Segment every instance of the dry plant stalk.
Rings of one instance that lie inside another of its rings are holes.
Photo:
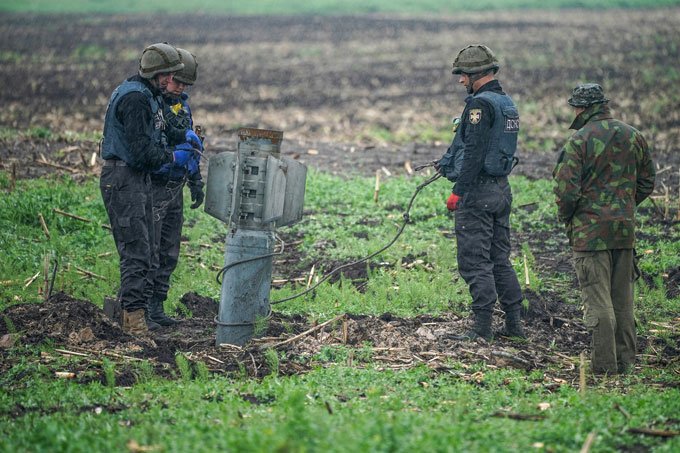
[[[579,391],[581,395],[585,395],[586,391],[586,356],[584,350],[580,353],[579,376]]]
[[[311,285],[315,270],[315,264],[313,264],[308,277],[307,281],[306,288],[309,289]]]
[[[83,269],[77,266],[75,266],[77,272],[86,276],[91,277],[97,278],[102,280],[106,280],[106,277],[99,275],[85,269]]]
[[[51,237],[50,233],[42,213],[38,213],[38,215],[40,222],[41,226],[46,237],[49,240]]]
[[[16,163],[12,163],[10,178],[8,192],[9,190],[9,193],[13,192],[16,186]]]
[[[528,289],[530,286],[530,282],[528,265],[526,253],[523,253],[524,275],[525,273],[525,285]]]
[[[375,183],[374,194],[374,202],[378,202],[379,197],[380,185],[380,174],[381,174],[380,170],[377,170],[376,173]]]
[[[68,217],[85,222],[90,223],[91,223],[91,220],[72,214],[66,212],[58,209],[57,208],[53,208],[53,212]]]
[[[327,325],[339,320],[345,318],[346,314],[341,314],[329,320],[307,330],[297,335],[279,343],[272,345],[274,347],[282,346],[289,343],[293,342],[314,332],[321,329]]]
[[[24,289],[25,289],[29,286],[39,277],[41,272],[37,272],[36,274],[29,278],[25,280]]]
[[[597,432],[595,431],[591,431],[588,435],[580,451],[580,453],[588,453],[590,450],[596,438]]]

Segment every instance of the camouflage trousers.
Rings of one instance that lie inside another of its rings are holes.
[[[523,298],[518,280],[509,258],[511,249],[509,216],[511,211],[512,197],[510,186],[506,178],[490,178],[490,180],[480,183],[464,195],[461,206],[455,212],[455,229],[457,244],[457,261],[460,274],[468,285],[473,300],[472,309],[476,316],[490,317],[497,299],[506,314],[519,312]]]
[[[637,276],[634,265],[634,253],[632,249],[619,249],[599,251],[574,251],[574,265],[579,282],[584,310],[585,325],[592,334],[592,371],[598,373],[610,373],[625,372],[634,364],[636,349],[636,334],[633,299],[633,285]]]
[[[100,189],[105,207],[108,214],[114,239],[119,256],[120,286],[118,296],[123,310],[132,311],[147,308],[151,295],[150,273],[151,265],[151,245],[154,240],[154,233],[152,213],[152,196],[148,174],[136,171],[125,165],[109,165],[108,160],[102,169],[100,179]]]
[[[184,180],[175,181],[157,180],[152,179],[154,227],[155,233],[155,241],[153,245],[153,253],[151,278],[153,290],[153,298],[162,302],[166,299],[170,284],[170,278],[178,263],[180,248],[181,234],[184,220],[183,213],[183,190]]]

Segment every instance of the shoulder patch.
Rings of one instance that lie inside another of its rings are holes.
[[[471,109],[469,113],[469,122],[474,125],[474,124],[478,124],[481,120],[482,116],[482,109]]]
[[[179,102],[171,106],[171,111],[176,115],[178,115],[180,111],[181,109],[182,111],[183,105]]]

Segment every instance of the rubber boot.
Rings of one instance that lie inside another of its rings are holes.
[[[170,326],[177,324],[177,321],[172,318],[168,317],[164,312],[163,305],[163,300],[159,298],[153,298],[150,304],[149,311],[149,319],[153,322],[165,327]]]
[[[516,312],[506,313],[505,326],[502,330],[497,333],[497,335],[507,337],[512,337],[526,339],[526,335],[522,327],[521,323],[520,312],[518,311],[514,311]]]
[[[474,315],[475,318],[473,327],[468,331],[462,335],[452,336],[451,338],[462,341],[470,341],[482,338],[489,341],[494,337],[491,329],[492,315],[490,312],[479,312]]]
[[[145,310],[140,309],[132,311],[123,310],[122,314],[123,320],[123,331],[134,336],[146,336],[149,332],[145,318]]]

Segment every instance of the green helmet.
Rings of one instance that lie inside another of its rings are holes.
[[[469,45],[461,50],[453,63],[453,74],[474,74],[493,69],[495,73],[500,69],[498,61],[492,51],[486,45]]]
[[[197,78],[197,70],[198,64],[195,56],[190,52],[186,50],[181,48],[177,48],[178,53],[179,52],[181,60],[184,65],[184,68],[177,72],[174,76],[174,80],[178,81],[187,85],[193,85]]]
[[[151,45],[145,48],[140,59],[139,70],[139,75],[146,79],[150,79],[158,74],[175,72],[181,70],[184,66],[181,60],[179,52],[170,44],[164,42]]]
[[[599,84],[593,83],[584,83],[586,84],[581,84],[574,88],[572,92],[572,96],[567,100],[568,104],[574,107],[581,107],[586,108],[594,104],[609,102],[609,99],[605,98],[603,90]]]

